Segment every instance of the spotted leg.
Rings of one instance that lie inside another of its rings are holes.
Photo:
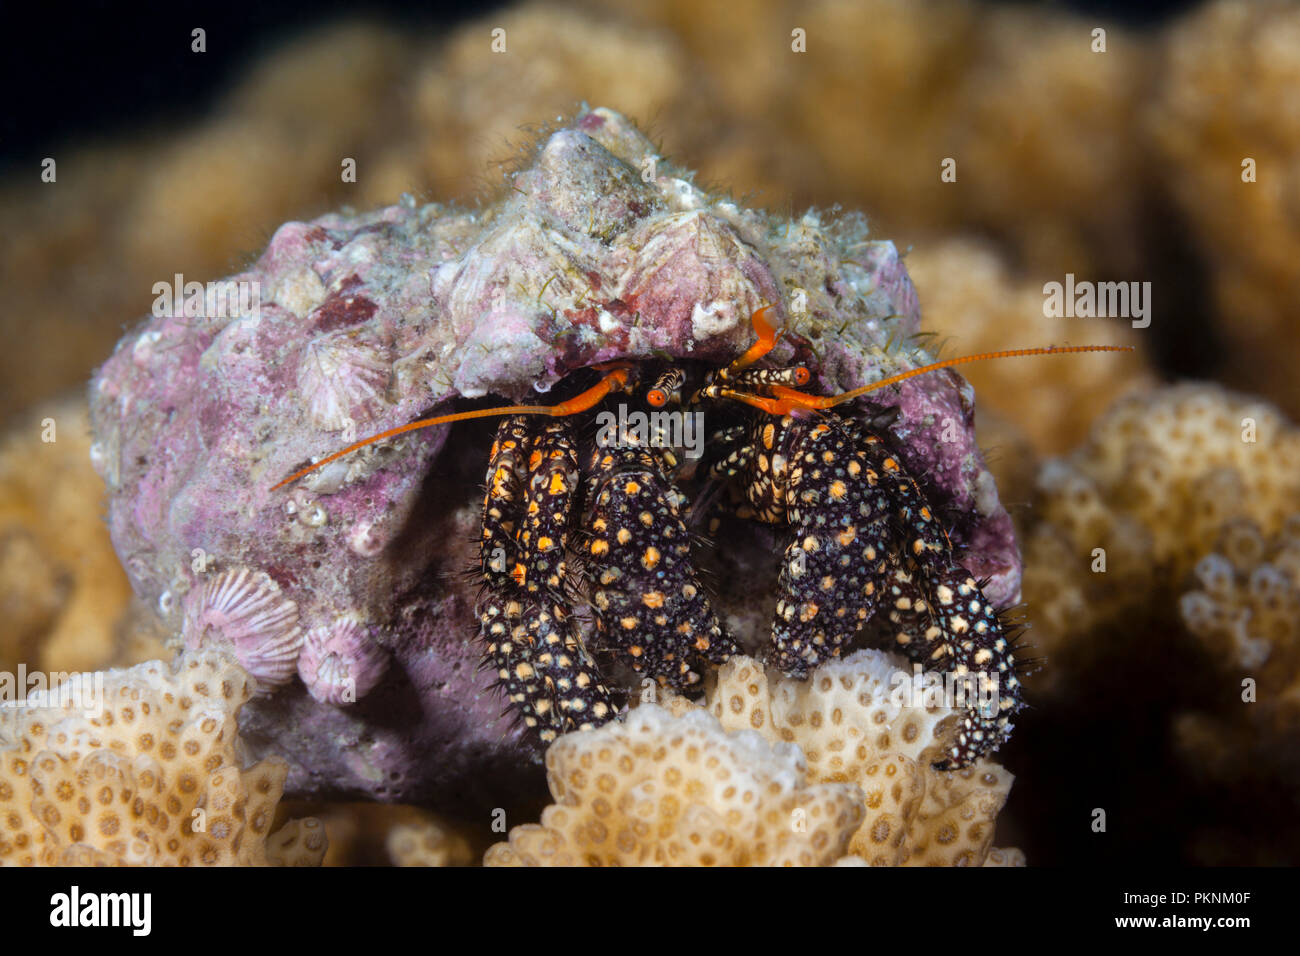
[[[595,448],[592,458],[585,545],[582,550],[590,562],[593,610],[598,631],[609,645],[626,653],[634,670],[679,689],[699,684],[706,663],[721,663],[740,650],[724,632],[709,603],[691,559],[690,534],[683,518],[685,499],[669,480],[664,459],[667,453],[641,446]]]
[[[562,733],[598,725],[615,716],[611,698],[573,624],[565,591],[567,526],[577,487],[576,455],[565,422],[547,422],[539,428],[520,415],[503,421],[492,450],[485,501],[481,560],[486,588],[480,607],[480,622],[490,665],[495,667],[511,702],[545,743]]]
[[[577,452],[568,420],[560,419],[544,422],[537,426],[528,451],[526,465],[527,480],[523,503],[523,517],[517,532],[520,549],[524,557],[516,575],[517,582],[531,595],[546,593],[561,595],[567,583],[566,553],[571,513],[579,487]]]
[[[521,585],[538,603],[528,621],[528,633],[537,651],[537,666],[558,707],[564,730],[594,727],[612,719],[617,710],[573,622],[568,594],[569,580],[566,559],[570,526],[574,519],[580,489],[576,447],[568,419],[541,422],[536,427],[527,462],[528,480],[524,493],[524,517],[517,536],[523,552],[524,578]]]
[[[944,656],[942,630],[934,623],[919,575],[914,565],[904,560],[901,555],[893,554],[891,558],[891,567],[883,597],[882,605],[875,618],[877,628],[908,654],[908,658],[923,664],[928,663],[933,655]]]
[[[996,748],[1009,737],[1014,716],[1023,706],[1021,683],[1016,675],[1014,654],[997,613],[970,572],[957,563],[949,537],[927,503],[920,487],[878,437],[871,435],[866,446],[874,468],[889,487],[896,518],[905,537],[904,560],[915,564],[914,576],[900,562],[892,585],[900,592],[894,603],[910,603],[913,620],[920,615],[916,605],[925,603],[929,622],[923,626],[899,627],[895,638],[911,660],[955,676],[966,712],[963,726],[948,758],[938,766],[942,769],[962,769]]]
[[[887,499],[868,463],[856,425],[841,427],[834,423],[781,419],[773,435],[770,422],[760,423],[759,446],[772,451],[771,467],[763,469],[760,456],[759,471],[777,475],[781,451],[789,463],[783,506],[792,534],[779,582],[780,595],[773,630],[772,658],[784,671],[801,676],[822,660],[838,656],[874,610],[887,577],[890,530]],[[780,495],[774,484],[765,497],[772,500],[767,512],[780,512]],[[762,495],[762,481],[753,494]]]
[[[715,466],[715,473],[736,475],[746,497],[750,514],[758,520],[788,527],[790,534],[778,581],[778,601],[768,658],[785,673],[802,676],[821,661],[838,656],[871,614],[888,571],[889,503],[868,464],[856,426],[836,419],[827,422],[789,417],[759,417],[749,427],[749,437]]]
[[[542,733],[555,733],[553,703],[533,665],[533,647],[523,636],[525,606],[511,573],[520,565],[515,533],[522,514],[522,486],[530,425],[525,415],[502,419],[491,449],[482,514],[480,561],[483,589],[477,609],[484,652],[484,666],[493,668],[510,702],[527,726]]]

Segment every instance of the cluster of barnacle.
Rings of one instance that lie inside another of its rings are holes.
[[[236,659],[264,692],[289,683],[297,674],[315,699],[336,704],[360,699],[381,680],[389,661],[384,651],[371,639],[368,626],[354,615],[343,615],[303,633],[296,604],[266,573],[237,568],[213,574],[189,595],[183,632],[188,647],[196,650],[207,647],[218,648]]]

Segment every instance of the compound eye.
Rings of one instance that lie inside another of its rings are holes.
[[[807,384],[810,380],[811,376],[809,370],[805,367],[796,367],[794,374],[794,379],[797,385],[802,386]]]
[[[656,388],[650,390],[647,394],[647,400],[650,405],[657,408],[662,407],[667,403],[668,397],[667,393],[661,389]]]

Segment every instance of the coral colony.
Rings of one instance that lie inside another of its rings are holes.
[[[890,689],[898,668],[888,653],[866,649],[819,667],[810,678],[768,679],[762,663],[736,656],[719,669],[716,683],[698,707],[668,691],[659,706],[642,704],[622,723],[612,723],[593,732],[563,736],[547,753],[548,776],[556,804],[542,812],[541,823],[518,826],[485,854],[486,865],[664,864],[735,865],[1024,865],[1022,853],[991,847],[994,823],[1012,785],[1012,775],[986,759],[963,771],[940,772],[932,765],[948,747],[960,713],[940,701],[922,706],[899,704]]]
[[[915,293],[892,243],[870,239],[861,216],[779,218],[702,191],[617,112],[595,108],[547,136],[497,204],[472,212],[410,201],[362,215],[336,214],[282,226],[251,270],[230,280],[262,291],[258,309],[226,316],[177,302],[122,341],[92,383],[93,459],[109,490],[112,539],[137,592],[153,601],[191,654],[218,648],[236,657],[252,681],[240,728],[254,754],[289,754],[288,788],[306,796],[346,791],[388,800],[431,801],[447,786],[509,787],[512,767],[533,765],[541,742],[609,722],[656,693],[687,708],[716,670],[765,654],[773,681],[812,682],[849,652],[860,627],[934,671],[991,680],[997,693],[959,704],[937,735],[943,744],[906,756],[920,773],[1005,774],[982,758],[1006,738],[1021,703],[1011,640],[997,611],[1019,599],[1020,562],[1010,522],[975,442],[971,388],[913,344],[920,325]],[[862,820],[828,795],[827,811],[848,840]]]
[[[189,655],[176,672],[158,660],[106,674],[103,712],[93,714],[66,700],[45,708],[17,710],[12,724],[0,728],[17,747],[0,752],[0,809],[6,810],[7,825],[0,839],[0,864],[95,865],[319,864],[325,852],[324,830],[316,819],[295,820],[271,831],[287,769],[284,761],[273,757],[241,770],[236,721],[238,710],[252,693],[251,678],[229,658],[207,650]]]

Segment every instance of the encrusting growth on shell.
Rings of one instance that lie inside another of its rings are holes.
[[[279,586],[264,573],[241,568],[216,574],[189,595],[182,636],[188,648],[217,647],[233,654],[248,673],[261,684],[273,686],[287,683],[294,677],[303,637],[298,621],[297,604],[283,595]]]
[[[270,831],[288,767],[278,758],[270,758],[241,770],[236,714],[252,694],[248,677],[227,657],[209,652],[190,653],[175,671],[157,661],[103,673],[103,695],[99,712],[78,694],[53,693],[44,705],[0,710],[0,865],[319,865],[326,848],[323,831],[313,819],[293,821],[279,831]]]

